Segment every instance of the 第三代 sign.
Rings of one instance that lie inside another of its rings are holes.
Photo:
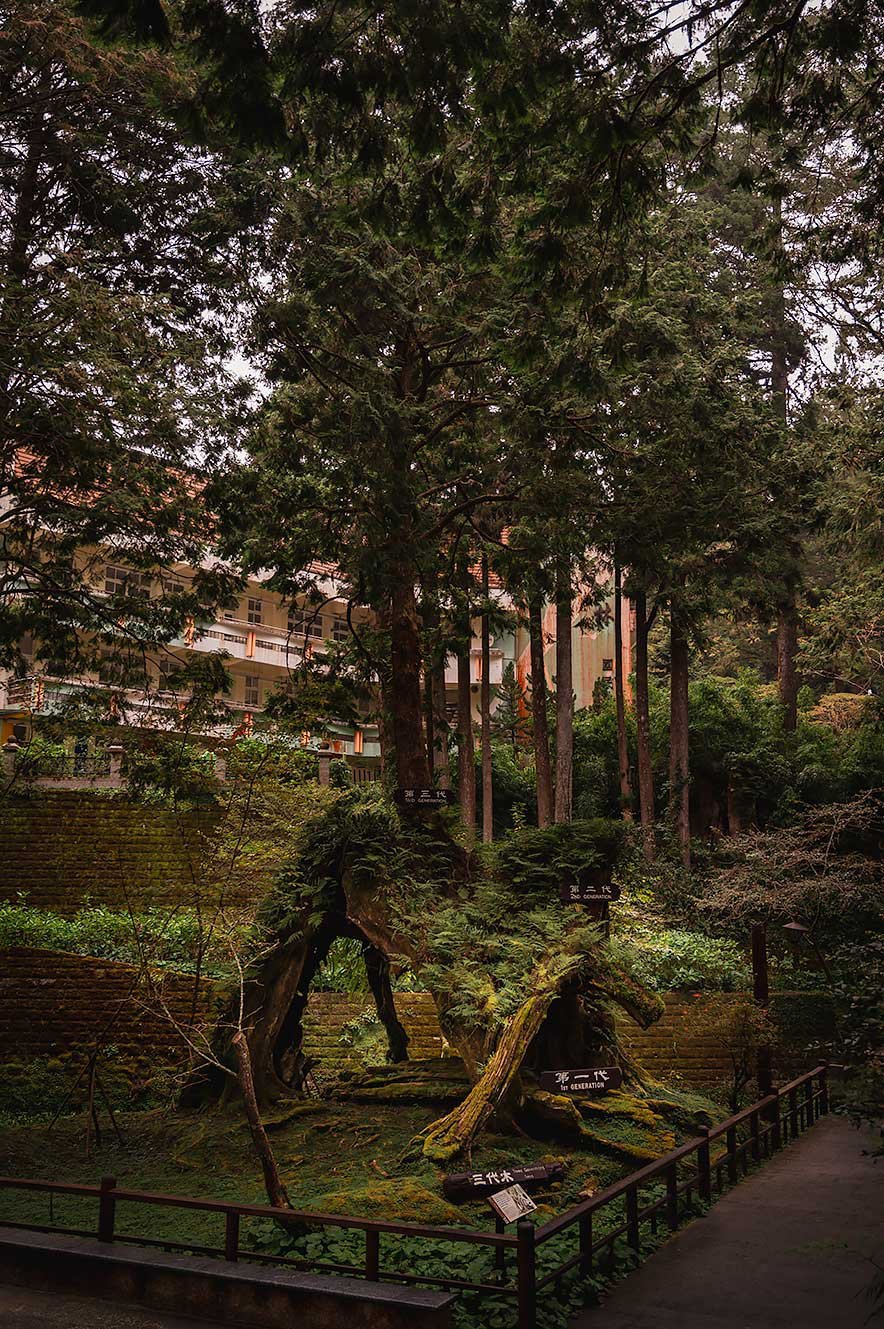
[[[453,790],[434,788],[397,788],[395,796],[396,802],[405,809],[434,808],[453,805],[455,801],[455,794]]]

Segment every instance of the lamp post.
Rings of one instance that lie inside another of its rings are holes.
[[[825,974],[831,987],[832,981],[832,975],[828,965],[813,935],[811,928],[796,921],[792,921],[783,925],[783,930],[789,934],[789,939],[798,944],[806,941],[810,944],[819,965]]]

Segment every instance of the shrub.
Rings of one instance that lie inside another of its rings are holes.
[[[165,797],[188,800],[212,794],[218,788],[215,773],[215,761],[213,753],[190,744],[160,739],[149,747],[133,746],[127,752],[127,771],[129,792],[139,798],[152,791],[157,791]]]
[[[188,973],[196,970],[201,944],[203,949],[201,970],[206,977],[218,977],[227,973],[227,950],[213,944],[211,936],[207,937],[195,911],[188,909],[164,910],[156,907],[134,915],[100,906],[88,907],[69,917],[31,907],[20,901],[0,903],[0,947],[18,946],[60,951],[134,964],[143,962]]]
[[[630,924],[627,935],[615,935],[612,939],[612,947],[620,960],[638,981],[653,991],[690,990],[708,990],[731,991],[745,988],[751,980],[751,974],[742,948],[733,940],[677,928],[663,928]]]

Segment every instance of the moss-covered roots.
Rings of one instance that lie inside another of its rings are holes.
[[[542,1026],[552,1003],[568,980],[578,975],[586,960],[581,954],[551,960],[548,965],[535,969],[531,976],[531,994],[502,1030],[495,1049],[486,1067],[462,1104],[430,1127],[424,1134],[423,1153],[436,1162],[447,1162],[465,1150],[493,1114],[503,1124],[512,1120],[517,1103],[513,1102],[515,1083],[532,1042]]]

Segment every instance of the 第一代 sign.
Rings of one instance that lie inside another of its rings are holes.
[[[617,1089],[622,1085],[622,1072],[620,1068],[616,1067],[589,1068],[543,1072],[540,1077],[540,1088],[546,1091],[559,1094],[568,1094],[597,1093]]]

